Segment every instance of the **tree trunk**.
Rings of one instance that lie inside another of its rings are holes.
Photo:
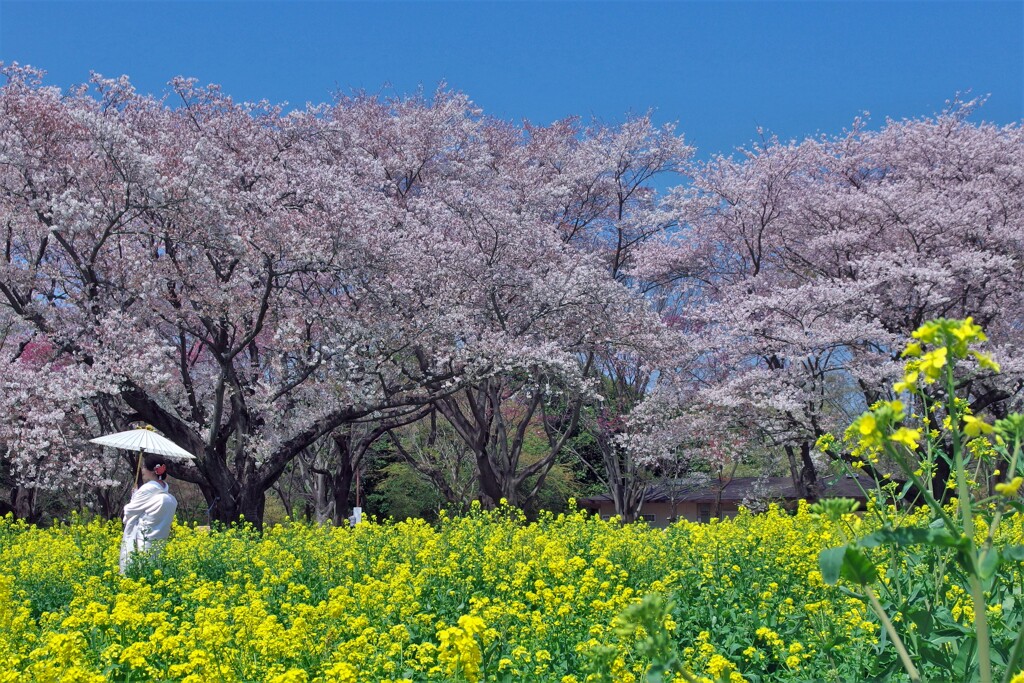
[[[810,441],[804,441],[801,445],[801,458],[802,464],[800,480],[801,480],[801,496],[809,502],[816,502],[820,499],[821,492],[813,461],[811,457],[812,445]]]
[[[207,485],[200,487],[206,499],[212,521],[218,521],[225,524],[234,524],[242,519],[253,524],[258,528],[262,529],[265,494],[264,482],[257,477],[253,463],[234,473],[229,470],[223,455],[216,454],[205,458],[199,465],[200,471],[204,474]]]
[[[216,489],[212,493],[212,499],[207,495],[211,520],[227,524],[233,524],[241,521],[251,523],[258,529],[262,529],[266,495],[262,487],[258,485],[246,485],[241,482],[234,485]]]
[[[518,502],[514,490],[508,494],[503,482],[492,466],[491,459],[485,451],[481,453],[477,453],[476,458],[481,503],[486,508],[490,509],[496,507],[501,498],[505,498],[512,506]]]
[[[464,388],[460,399],[454,396],[446,396],[435,402],[436,408],[464,441],[476,459],[481,503],[487,507],[494,507],[503,497],[511,505],[519,505],[522,492],[523,504],[528,503],[536,496],[570,435],[576,431],[582,406],[582,397],[572,397],[556,417],[547,416],[542,392],[534,393],[528,400],[518,404],[513,418],[503,413],[509,396],[516,394],[516,388],[508,386],[499,378],[488,378],[476,386]],[[528,429],[539,412],[539,425],[543,427],[549,443],[548,452],[531,464],[521,467],[522,449],[528,437]],[[529,490],[521,490],[522,484],[536,475],[537,480]],[[588,374],[593,360],[591,355],[584,368],[584,374]]]
[[[620,451],[610,439],[599,439],[599,446],[602,451],[609,488],[615,505],[616,514],[620,516],[623,522],[630,523],[636,521],[640,513],[647,490],[646,483],[641,480],[627,453],[622,455],[625,460],[618,458]]]
[[[722,471],[719,472],[719,484],[717,489],[712,513],[715,518],[722,519],[722,499],[724,492],[724,488],[728,486],[732,481],[739,464],[739,460],[734,460],[728,476],[724,476]]]
[[[804,440],[800,445],[800,459],[798,463],[794,447],[788,444],[784,447],[789,461],[791,476],[798,496],[810,502],[816,502],[820,497],[821,492],[811,455],[812,443]]]
[[[351,513],[349,502],[354,474],[351,450],[347,447],[351,444],[348,439],[344,439],[346,445],[343,447],[338,438],[336,438],[340,452],[340,457],[336,470],[330,474],[330,485],[333,504],[333,523],[337,526],[344,526],[348,524],[348,519]]]
[[[640,483],[636,480],[627,478],[620,478],[609,486],[615,507],[616,514],[621,518],[624,523],[632,523],[638,519],[647,489],[646,485]]]
[[[802,495],[801,490],[801,482],[800,469],[796,457],[795,451],[792,445],[786,444],[784,447],[787,457],[791,478],[794,488],[798,495]]]
[[[313,517],[318,525],[326,523],[329,519],[333,520],[333,501],[329,501],[330,486],[327,472],[316,472],[314,475],[314,481],[313,494],[314,498],[313,511]]]
[[[262,530],[263,525],[266,499],[265,491],[256,491],[249,489],[243,497],[240,506],[240,517],[246,521],[252,523],[258,529]]]
[[[100,514],[103,519],[113,519],[118,516],[118,506],[114,491],[105,488],[96,490],[97,500]]]
[[[322,417],[282,445],[260,465],[238,445],[248,432],[248,422],[237,416],[210,435],[209,444],[186,422],[165,410],[140,388],[130,386],[122,391],[122,398],[146,421],[191,452],[203,455],[191,466],[171,463],[170,475],[199,484],[210,510],[211,519],[228,524],[235,523],[241,518],[262,528],[265,494],[279,478],[288,464],[306,448],[334,430],[374,411],[371,407],[346,407]],[[357,457],[385,430],[379,428],[359,442]],[[414,419],[407,414],[395,423]],[[229,457],[229,442],[235,440]],[[402,404],[391,407],[400,409]]]
[[[30,523],[35,523],[39,521],[37,517],[37,512],[35,508],[36,496],[36,489],[16,486],[12,489],[11,496],[11,503],[16,517],[24,520]]]
[[[406,448],[398,434],[389,430],[388,434],[392,445],[404,461],[435,487],[447,504],[465,510],[469,504],[471,499],[470,491],[459,481],[464,466],[472,455],[468,448],[460,453],[452,453],[448,462],[438,459],[430,452],[437,445],[436,411],[430,411],[430,432],[427,439],[427,449],[417,448],[412,449]],[[479,477],[474,476],[474,483],[478,483]],[[467,458],[464,464],[463,457]]]

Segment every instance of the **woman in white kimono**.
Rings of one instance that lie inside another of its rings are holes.
[[[124,574],[131,560],[132,554],[148,552],[154,542],[168,537],[177,504],[165,480],[167,471],[166,460],[162,455],[145,454],[141,468],[141,484],[133,494],[123,513],[124,530],[120,553],[120,572]]]

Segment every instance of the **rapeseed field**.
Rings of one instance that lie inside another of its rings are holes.
[[[901,680],[904,675],[874,614],[862,598],[842,585],[826,585],[819,570],[818,553],[847,534],[867,532],[873,515],[849,515],[832,522],[803,503],[794,514],[778,509],[705,524],[681,522],[665,530],[601,520],[581,511],[527,522],[517,510],[504,507],[430,524],[420,521],[362,523],[351,529],[292,522],[258,531],[245,525],[219,531],[178,525],[158,558],[141,560],[125,577],[118,573],[119,523],[81,520],[44,529],[0,519],[0,681],[266,681],[270,682],[525,681],[559,682],[660,680],[665,661],[678,661],[686,673],[668,673],[663,680],[748,682]],[[876,560],[887,606],[912,649],[919,627],[951,631],[939,647],[957,648],[956,629],[967,631],[971,597],[943,577],[941,564],[907,560],[880,549]],[[1002,618],[1015,610],[1023,588],[1019,564],[1006,564],[990,587],[993,642],[997,646],[1015,636]],[[1002,527],[1005,543],[1021,544],[1024,534],[1017,522]],[[927,604],[931,622],[904,608]],[[915,586],[931,586],[927,595],[906,595]]]

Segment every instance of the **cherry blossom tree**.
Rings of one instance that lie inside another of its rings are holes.
[[[556,181],[563,187],[554,194],[559,200],[550,210],[566,243],[583,252],[596,255],[609,276],[635,290],[649,294],[657,285],[634,277],[631,272],[636,253],[649,241],[656,240],[673,227],[674,216],[661,211],[651,181],[682,172],[693,151],[671,125],[654,127],[647,115],[613,126],[596,123],[582,130],[576,121],[570,119],[547,129],[531,129],[542,165],[557,170]],[[626,416],[651,387],[651,372],[660,365],[659,357],[671,357],[671,340],[664,329],[649,329],[646,337],[633,339],[636,344],[600,346],[581,356],[601,400],[560,404],[577,412],[579,422],[573,425],[593,435],[593,449],[572,449],[586,468],[609,489],[623,519],[633,519],[639,508],[648,474],[616,440]],[[648,304],[660,312],[665,299],[648,295]]]
[[[65,101],[56,90],[41,87],[39,72],[14,66],[6,71],[10,81],[3,91],[0,121],[4,259],[0,264],[0,299],[5,331],[2,344],[5,422],[0,434],[15,481],[15,496],[31,502],[35,489],[70,488],[87,480],[100,485],[108,483],[112,467],[95,453],[77,454],[81,436],[107,424],[98,395],[115,387],[112,372],[137,370],[151,361],[150,333],[124,339],[114,332],[124,313],[95,306],[75,306],[77,297],[100,299],[105,293],[96,277],[87,231],[80,225],[87,216],[99,234],[142,205],[128,194],[116,196],[113,175],[123,179],[125,188],[146,171],[135,154],[125,154],[123,166],[110,161],[133,144],[131,140],[114,134],[105,136],[106,146],[93,143],[89,134],[106,123],[101,112],[117,110],[124,83],[103,83],[104,99],[83,107],[74,93]],[[15,503],[20,513],[31,517],[31,507]],[[100,200],[90,205],[84,196],[94,192]],[[139,111],[125,111],[124,117],[137,116]],[[116,357],[129,348],[127,358]]]
[[[390,443],[403,461],[436,490],[441,500],[452,509],[466,511],[477,497],[479,477],[476,472],[476,457],[464,439],[457,435],[451,425],[438,418],[437,411],[433,409],[426,418],[404,429],[389,431]]]
[[[524,502],[536,495],[569,440],[580,428],[584,405],[607,402],[606,389],[624,386],[600,381],[601,371],[630,362],[638,374],[666,332],[660,320],[624,272],[637,248],[667,226],[656,220],[653,190],[647,184],[654,176],[676,170],[691,151],[669,126],[657,130],[645,116],[615,127],[597,125],[583,130],[571,119],[546,128],[528,127],[526,143],[520,145],[507,127],[490,128],[493,172],[489,206],[459,206],[459,214],[489,228],[488,241],[464,240],[465,245],[482,245],[485,250],[468,256],[473,262],[483,257],[517,274],[509,283],[488,282],[480,310],[503,334],[518,339],[541,339],[545,344],[542,354],[505,355],[503,372],[490,372],[458,393],[437,401],[437,408],[476,454],[480,486],[485,501]],[[541,424],[548,442],[547,454],[527,465],[521,463],[522,447],[534,422]],[[492,368],[490,350],[481,348],[476,358]]]
[[[219,519],[260,519],[264,495],[287,463],[312,442],[353,419],[401,414],[427,398],[412,396],[435,367],[410,353],[410,340],[450,339],[450,329],[437,319],[443,298],[415,290],[406,275],[417,262],[396,263],[395,253],[424,257],[400,230],[406,211],[396,204],[383,168],[356,147],[335,147],[344,136],[333,119],[316,110],[287,115],[265,104],[237,105],[215,89],[180,80],[173,84],[178,108],[136,95],[126,81],[93,80],[94,94],[82,88],[65,95],[41,85],[35,72],[11,67],[3,94],[3,199],[7,249],[0,286],[6,308],[28,329],[29,339],[46,339],[53,350],[42,379],[8,375],[17,386],[45,386],[66,404],[112,399],[122,418],[147,421],[199,456],[196,468],[176,467],[171,473],[199,484]],[[52,438],[27,438],[25,429],[52,431],[62,419],[45,400],[37,410],[24,403],[6,423],[4,440],[17,463],[46,462],[85,478],[97,474],[82,456],[58,451]],[[445,127],[466,104],[451,96],[435,107],[413,106]],[[26,485],[57,488],[63,482],[18,465]],[[81,439],[64,439],[64,451],[81,451]],[[370,116],[374,104],[368,100],[349,107]]]
[[[813,497],[817,486],[811,448],[817,436],[847,424],[852,413],[890,394],[903,341],[923,321],[937,316],[973,317],[991,331],[993,352],[1008,372],[999,379],[984,377],[971,380],[971,399],[977,409],[1002,410],[1007,400],[1020,396],[1024,217],[1024,140],[1020,127],[971,123],[974,103],[956,103],[935,118],[888,122],[878,131],[870,131],[861,120],[843,135],[786,144],[770,138],[737,158],[718,158],[696,169],[692,185],[678,189],[672,200],[682,229],[673,238],[651,246],[638,270],[649,277],[675,281],[681,296],[692,302],[682,319],[695,356],[708,366],[725,364],[727,372],[691,372],[681,379],[696,386],[702,401],[731,410],[744,409],[757,418],[759,432],[786,452],[802,494]]]
[[[602,349],[635,348],[660,330],[660,322],[637,292],[610,276],[602,256],[573,247],[562,232],[568,166],[549,166],[535,148],[545,138],[484,117],[465,96],[440,89],[432,98],[385,99],[361,95],[291,113],[265,103],[238,104],[219,90],[182,79],[171,82],[170,102],[138,95],[126,79],[102,79],[66,93],[42,85],[40,73],[10,65],[0,99],[0,211],[4,218],[4,258],[0,265],[0,293],[10,410],[0,422],[0,438],[22,486],[55,489],[98,476],[104,455],[83,448],[85,438],[108,426],[146,421],[198,456],[194,466],[173,466],[172,475],[198,483],[218,520],[261,519],[265,494],[297,456],[326,438],[338,443],[356,422],[372,423],[371,435],[417,418],[431,405],[459,426],[453,394],[461,390],[478,401],[459,434],[475,444],[481,482],[488,497],[510,497],[527,475],[542,479],[551,461],[530,471],[517,468],[518,452],[499,434],[510,399],[520,399],[526,421],[568,395],[570,421],[551,420],[552,452],[573,428],[580,396],[591,394],[588,359]],[[335,500],[346,500],[354,454],[339,473]]]

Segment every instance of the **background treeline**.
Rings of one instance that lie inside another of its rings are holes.
[[[178,78],[162,99],[137,94],[127,79],[102,79],[66,92],[47,86],[33,69],[8,65],[0,106],[0,488],[16,514],[36,521],[80,507],[115,516],[128,493],[131,456],[89,446],[89,437],[149,423],[198,457],[171,470],[189,517],[227,521],[291,515],[341,522],[357,501],[369,512],[400,517],[505,500],[529,510],[563,505],[568,496],[610,491],[622,516],[632,520],[651,477],[785,473],[812,500],[830,463],[812,447],[819,435],[841,429],[865,406],[891,395],[904,341],[925,319],[971,316],[984,327],[1002,374],[962,378],[971,409],[1001,417],[1021,397],[1024,267],[1024,138],[1019,127],[977,123],[976,103],[955,102],[935,117],[868,126],[859,120],[843,135],[785,143],[769,137],[729,157],[699,163],[676,129],[636,116],[616,125],[570,119],[543,126],[493,120],[457,91],[390,99],[358,94],[301,110],[234,101],[218,88]]]

